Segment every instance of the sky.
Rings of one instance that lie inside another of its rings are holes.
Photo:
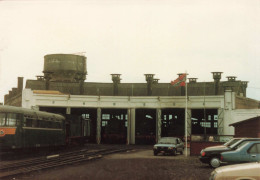
[[[191,78],[198,78],[197,82],[214,81],[211,72],[223,72],[221,81],[226,81],[228,76],[236,76],[237,80],[248,81],[247,97],[260,101],[260,0],[137,0],[101,0],[47,1],[32,0],[24,1],[0,1],[0,102],[4,102],[4,96],[8,91],[17,86],[17,77],[24,77],[24,87],[26,79],[36,79],[36,75],[43,75],[44,56],[48,54],[61,53],[65,54],[84,53],[87,58],[87,69],[88,73],[86,82],[112,82],[110,74],[115,73],[121,74],[122,83],[146,82],[144,75],[148,73],[155,74],[155,78],[160,78],[159,83],[167,83],[177,78],[177,74],[187,72]]]

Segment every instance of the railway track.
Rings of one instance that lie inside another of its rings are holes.
[[[73,164],[92,160],[101,158],[105,155],[116,153],[123,152],[130,150],[129,148],[120,148],[122,149],[115,148],[111,148],[109,149],[105,149],[88,151],[87,149],[83,149],[79,151],[68,152],[66,153],[49,156],[31,159],[15,163],[2,163],[1,161],[0,170],[0,179],[16,176],[22,174],[30,173],[30,172],[43,170],[56,167]]]

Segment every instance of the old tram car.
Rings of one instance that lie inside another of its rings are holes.
[[[79,142],[84,144],[84,140],[87,136],[86,130],[82,130],[83,126],[81,125],[84,123],[84,129],[87,129],[88,120],[81,121],[77,119],[74,123],[72,117],[67,121],[64,116],[52,113],[45,112],[28,109],[24,108],[9,106],[4,106],[0,105],[0,150],[16,149],[23,148],[41,147],[56,146],[60,146],[67,145],[71,143],[75,144]],[[82,123],[76,123],[80,121]],[[81,131],[78,132],[79,128]]]

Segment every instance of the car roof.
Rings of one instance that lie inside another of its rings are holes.
[[[243,138],[241,139],[237,142],[235,144],[231,145],[231,147],[235,147],[241,143],[245,141],[260,141],[260,138]]]

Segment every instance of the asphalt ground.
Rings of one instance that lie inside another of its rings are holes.
[[[68,165],[51,169],[34,172],[16,177],[8,178],[13,180],[20,179],[31,179],[44,180],[49,179],[54,180],[67,179],[72,180],[76,179],[97,180],[149,180],[153,179],[158,180],[170,179],[183,180],[203,180],[209,179],[210,173],[214,170],[206,164],[201,163],[196,156],[186,156],[178,154],[177,156],[165,155],[153,156],[152,146],[122,146],[123,147],[128,147],[132,149],[129,151],[115,154],[107,155],[102,158],[78,164]],[[97,149],[111,147],[108,145],[88,145],[88,149]]]

